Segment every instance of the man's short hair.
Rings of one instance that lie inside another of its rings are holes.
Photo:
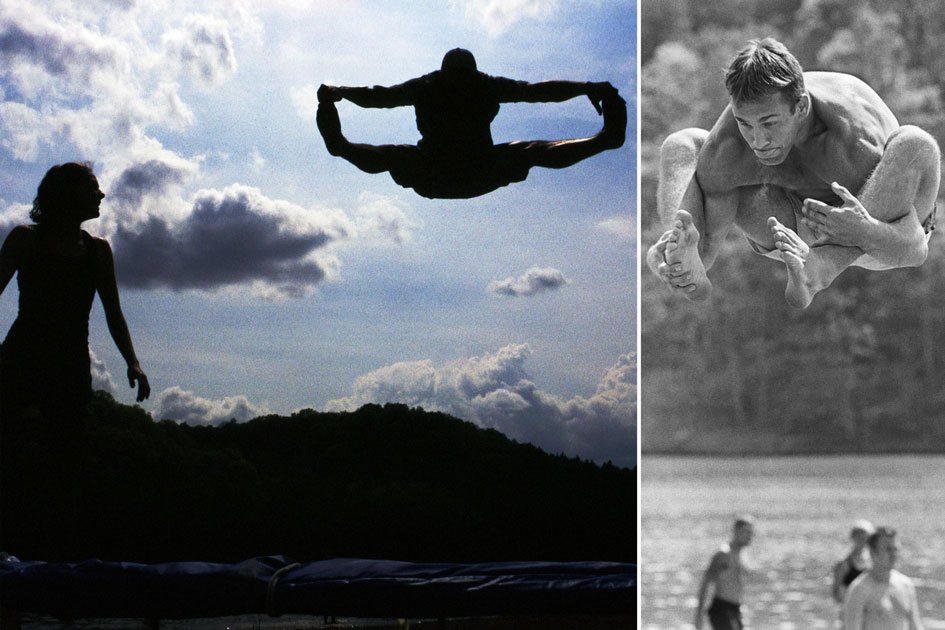
[[[789,102],[792,114],[796,105],[806,90],[801,65],[782,43],[770,37],[768,38],[751,40],[736,56],[726,72],[725,81],[726,88],[733,102],[739,104],[754,102],[775,93],[782,93]]]
[[[477,70],[477,65],[474,56],[469,50],[461,48],[455,48],[450,50],[445,54],[441,63],[441,71],[448,72],[462,71],[473,72]]]
[[[869,537],[867,540],[868,547],[872,550],[876,550],[879,540],[884,537],[894,538],[897,536],[897,532],[894,528],[888,527],[878,527]]]
[[[739,529],[746,526],[754,526],[754,518],[749,515],[743,515],[738,517],[737,517],[734,523],[734,529]]]

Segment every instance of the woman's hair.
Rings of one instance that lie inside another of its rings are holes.
[[[733,103],[740,104],[753,102],[775,93],[782,93],[790,104],[792,112],[805,91],[803,71],[798,61],[783,44],[772,38],[758,40],[751,40],[746,47],[739,51],[726,72],[725,84]]]
[[[84,163],[72,162],[54,166],[48,170],[39,185],[29,216],[37,225],[47,221],[55,221],[63,217],[75,200],[76,193],[80,184],[95,178],[91,165]]]

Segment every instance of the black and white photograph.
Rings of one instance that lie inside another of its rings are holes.
[[[945,5],[924,0],[802,0],[698,2],[643,0],[640,9],[640,233],[641,629],[945,629],[945,359],[945,257],[940,226],[941,143],[945,140],[945,80],[941,43],[945,38]]]

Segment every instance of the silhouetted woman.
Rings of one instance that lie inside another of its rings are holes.
[[[110,333],[127,364],[127,373],[131,387],[138,383],[137,401],[149,397],[150,389],[146,376],[139,365],[120,306],[111,250],[107,240],[90,235],[80,227],[82,222],[99,217],[99,206],[104,196],[91,169],[85,164],[69,163],[52,167],[40,183],[30,216],[35,225],[14,227],[0,249],[0,294],[16,272],[19,290],[19,313],[0,349],[0,412],[6,418],[31,408],[45,415],[79,416],[86,412],[91,398],[91,378],[88,339],[90,310],[96,291],[101,299]]]
[[[2,548],[49,559],[64,559],[79,552],[75,544],[80,538],[76,510],[83,473],[83,457],[92,388],[88,339],[90,309],[97,292],[105,311],[108,328],[126,363],[130,386],[138,385],[137,400],[142,401],[150,395],[148,380],[140,367],[120,305],[110,246],[106,240],[92,236],[80,228],[82,222],[99,217],[99,206],[104,196],[89,165],[69,163],[51,167],[40,183],[30,216],[35,225],[14,227],[0,248],[0,294],[16,273],[19,290],[19,312],[0,349],[0,455],[2,503]]]

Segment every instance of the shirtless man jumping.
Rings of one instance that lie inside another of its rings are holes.
[[[705,300],[712,291],[708,273],[732,224],[739,226],[757,253],[782,261],[787,269],[786,299],[793,307],[804,308],[848,266],[855,265],[878,270],[921,265],[926,260],[940,180],[940,151],[933,137],[918,127],[900,124],[878,95],[862,81],[850,75],[826,72],[803,72],[795,57],[779,42],[769,38],[749,42],[727,69],[725,81],[731,100],[712,130],[687,129],[671,134],[662,144],[657,208],[662,221],[671,226],[648,251],[647,264],[673,291],[693,300]]]
[[[317,124],[330,154],[344,158],[367,173],[388,172],[395,182],[428,198],[466,199],[486,194],[511,183],[525,180],[532,167],[563,169],[606,150],[617,149],[624,144],[627,120],[626,103],[610,83],[554,80],[533,83],[488,75],[479,71],[474,56],[468,50],[456,48],[446,53],[439,70],[394,86],[355,87],[323,85],[318,90]],[[523,102],[561,102],[580,96],[587,96],[604,121],[601,131],[590,137],[551,141],[533,140],[493,144],[490,127],[502,103]],[[421,138],[417,145],[374,145],[350,142],[342,133],[336,102],[344,98],[361,107],[388,108],[413,105]]]
[[[713,556],[700,584],[694,625],[697,630],[701,630],[706,612],[713,630],[741,630],[743,627],[740,608],[743,592],[743,579],[744,567],[741,555],[742,549],[749,545],[753,537],[754,530],[753,521],[748,517],[741,517],[735,521],[731,541],[723,545]],[[710,585],[715,592],[710,606],[706,609],[706,603]]]

